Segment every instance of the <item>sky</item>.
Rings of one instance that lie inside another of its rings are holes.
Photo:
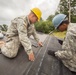
[[[42,10],[42,17],[45,21],[47,19],[49,15],[55,14],[56,11],[58,7],[60,0],[0,0],[0,25],[3,24],[8,24],[8,25],[12,22],[10,21],[16,17],[24,15],[28,15],[30,11],[33,7],[37,7],[40,8],[41,12]]]

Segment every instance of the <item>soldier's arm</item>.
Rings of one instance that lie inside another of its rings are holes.
[[[28,55],[33,52],[31,47],[31,43],[27,35],[27,26],[25,22],[21,19],[18,19],[17,23],[17,27],[19,38],[20,41]]]
[[[73,57],[73,53],[75,53],[76,51],[75,47],[76,49],[76,43],[75,45],[76,41],[76,35],[75,28],[76,30],[75,26],[73,30],[73,28],[67,31],[67,33],[64,41],[62,47],[63,51],[59,51],[55,53],[56,55],[57,56],[62,59],[71,59]]]

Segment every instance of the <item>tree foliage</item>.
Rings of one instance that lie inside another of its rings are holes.
[[[2,24],[4,25],[0,25],[0,31],[7,31],[8,27],[6,24]]]
[[[69,15],[69,0],[61,0],[59,6],[59,12],[67,15],[68,17]],[[76,22],[76,17],[75,19],[76,15],[76,0],[70,0],[70,4],[71,12],[71,22]]]
[[[35,23],[36,30],[40,32],[47,33],[48,33],[53,30],[54,30],[54,26],[53,26],[51,21],[45,20],[47,21],[42,21]]]

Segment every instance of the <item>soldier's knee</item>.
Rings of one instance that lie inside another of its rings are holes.
[[[9,58],[13,58],[16,57],[17,53],[14,52],[4,51],[3,50],[1,51],[3,55]]]
[[[13,54],[10,54],[4,55],[9,58],[13,58],[16,57],[16,54],[12,53]]]

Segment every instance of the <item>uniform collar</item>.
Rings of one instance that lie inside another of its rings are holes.
[[[32,25],[33,25],[35,24],[31,24],[28,18],[28,16],[26,16],[26,20],[28,25],[28,27]]]
[[[27,15],[26,18],[27,22],[30,26],[31,24],[29,20]]]

